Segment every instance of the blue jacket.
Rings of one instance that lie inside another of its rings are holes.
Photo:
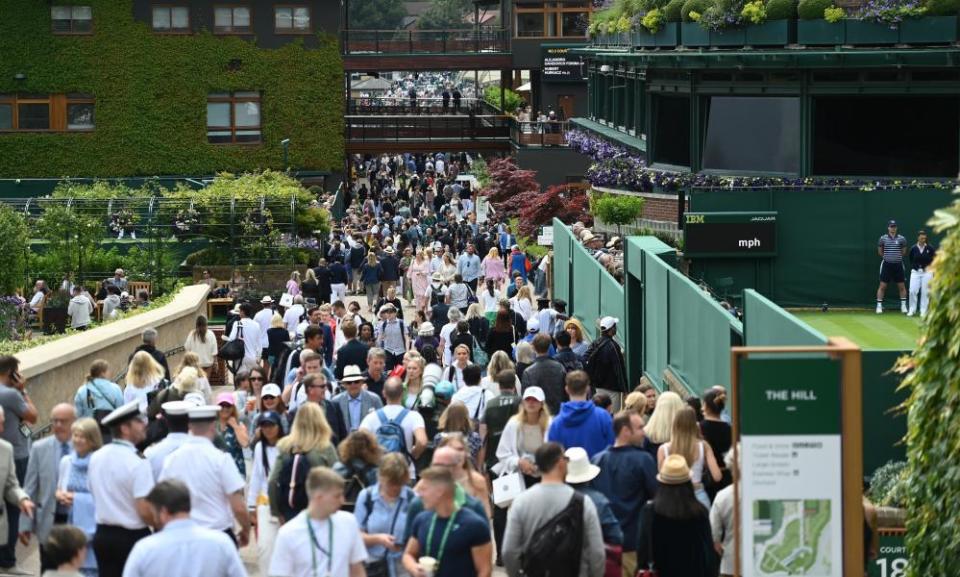
[[[591,487],[601,492],[607,497],[624,533],[623,551],[637,551],[640,510],[648,500],[653,498],[657,485],[656,477],[657,469],[656,463],[649,453],[641,448],[632,446],[609,447],[593,457],[591,462],[600,467],[601,472],[591,483]]]
[[[574,485],[575,490],[589,497],[594,504],[596,508],[602,531],[603,543],[611,545],[623,545],[624,536],[617,518],[613,512],[608,499],[600,492],[586,485]]]
[[[602,451],[612,444],[614,440],[612,418],[607,411],[595,405],[589,400],[582,401],[570,401],[562,404],[559,415],[553,419],[548,432],[548,440],[561,443],[565,448],[578,447],[584,448],[590,457]]]

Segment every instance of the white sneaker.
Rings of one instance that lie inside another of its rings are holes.
[[[883,308],[881,304],[877,304],[876,310],[876,314],[882,314],[883,312]]]
[[[909,317],[912,317],[916,315],[915,311],[911,311],[907,313],[908,318]]]
[[[906,304],[902,303],[901,304],[901,313],[906,314],[908,313],[907,306]]]

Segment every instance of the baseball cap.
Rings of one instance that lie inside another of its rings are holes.
[[[538,319],[534,317],[527,321],[527,332],[534,333],[539,332],[540,328],[540,324]]]
[[[544,402],[545,398],[544,392],[541,387],[533,386],[525,388],[522,395],[524,399],[529,398],[533,398],[541,402]]]
[[[892,219],[888,221],[887,226],[890,227],[896,227],[897,225],[897,221]]]
[[[270,396],[279,397],[282,392],[279,386],[273,383],[269,383],[271,384],[264,385],[261,390],[261,397]]]
[[[614,317],[606,316],[601,319],[600,324],[600,328],[603,330],[608,330],[619,323],[619,319]]]

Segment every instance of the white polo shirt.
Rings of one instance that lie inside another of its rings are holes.
[[[271,577],[312,577],[319,575],[326,577],[349,577],[351,564],[363,562],[368,558],[366,548],[363,543],[357,522],[352,513],[342,511],[338,511],[326,520],[320,521],[311,519],[312,530],[316,543],[312,540],[307,526],[308,518],[308,510],[304,510],[293,519],[282,526],[278,532],[268,572]],[[328,551],[331,535],[333,543],[331,559]],[[313,563],[314,559],[316,563],[315,569]]]
[[[88,475],[88,484],[93,497],[96,510],[95,517],[98,524],[117,526],[133,530],[142,529],[146,527],[136,510],[135,500],[146,497],[154,486],[154,479],[149,462],[137,455],[135,447],[131,443],[121,440],[115,440],[93,453],[90,461]]]
[[[191,496],[191,518],[203,527],[221,531],[234,528],[235,522],[229,500],[230,496],[245,487],[244,479],[240,475],[232,458],[226,453],[215,448],[210,439],[191,435],[181,446],[167,457],[158,481],[169,479],[178,479],[188,486]]]

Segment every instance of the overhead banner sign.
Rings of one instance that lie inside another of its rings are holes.
[[[739,361],[739,382],[737,391],[740,436],[741,494],[740,500],[741,548],[740,564],[742,577],[769,577],[786,575],[824,577],[843,577],[843,469],[842,462],[841,361],[828,358],[785,358],[741,357]]]
[[[587,70],[586,63],[581,55],[574,54],[569,51],[577,45],[548,45],[542,45],[542,58],[541,77],[544,82],[587,82]]]
[[[776,234],[777,212],[687,212],[684,216],[684,256],[699,257],[770,257],[777,255],[777,239]]]

